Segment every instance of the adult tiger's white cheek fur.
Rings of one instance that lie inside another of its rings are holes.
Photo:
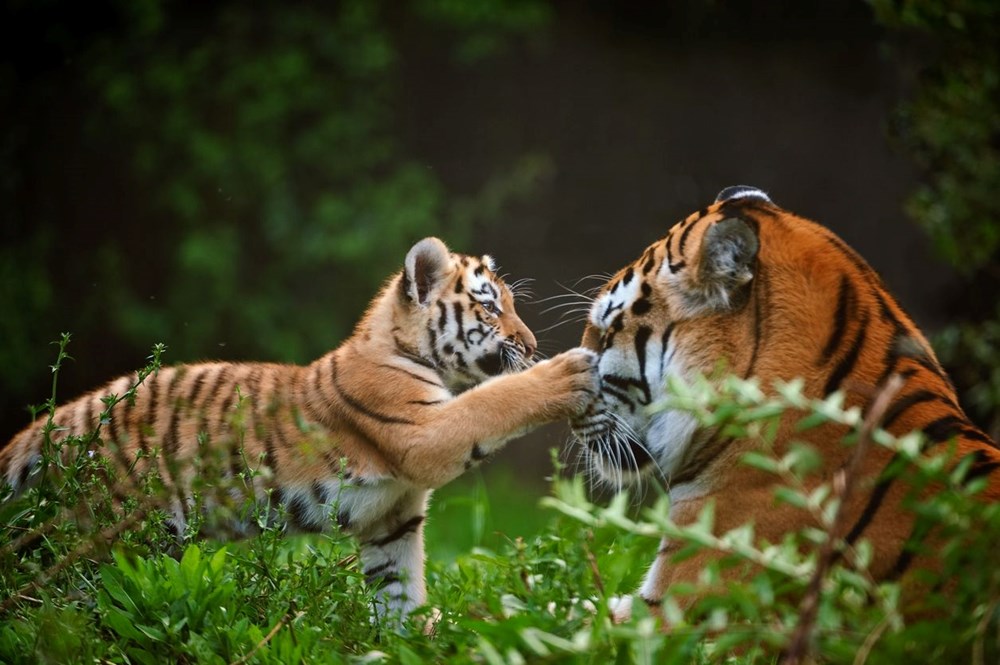
[[[580,439],[587,440],[589,434],[592,463],[600,475],[614,484],[630,484],[638,482],[651,471],[669,484],[674,474],[680,470],[698,426],[696,418],[688,412],[665,408],[666,388],[671,377],[685,377],[687,373],[681,356],[672,337],[667,338],[650,336],[642,347],[642,362],[634,345],[619,345],[608,348],[600,355],[599,368],[604,388],[593,409],[593,417],[582,420],[574,425]],[[599,319],[602,309],[614,308],[615,301],[607,297],[596,304],[592,316]],[[651,457],[656,466],[642,464],[635,448],[641,448]],[[601,429],[605,434],[595,438],[592,433]]]
[[[639,278],[634,278],[620,283],[611,291],[598,297],[592,306],[589,317],[592,324],[603,330],[608,328],[617,315],[629,307],[639,296]]]

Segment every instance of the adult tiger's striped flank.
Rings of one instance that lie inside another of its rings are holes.
[[[535,338],[517,315],[511,290],[495,272],[492,258],[452,254],[440,240],[430,237],[415,244],[406,256],[403,269],[386,283],[346,342],[309,365],[213,362],[162,368],[136,387],[134,402],[119,401],[99,430],[98,451],[119,468],[141,473],[154,459],[171,498],[169,519],[180,534],[193,516],[192,485],[225,487],[224,493],[262,509],[264,515],[284,515],[288,529],[307,532],[327,530],[334,522],[360,539],[365,578],[378,587],[376,612],[403,615],[425,602],[423,521],[430,490],[441,486],[498,451],[506,441],[541,424],[579,414],[596,392],[594,353],[578,348],[532,365]],[[137,382],[134,375],[122,377],[54,411],[54,441],[95,431],[108,394],[122,395]],[[18,490],[37,479],[43,441],[43,422],[35,422],[14,437],[0,452],[0,478]],[[240,535],[254,531],[254,511],[228,511],[225,532]],[[215,507],[210,494],[201,508],[209,515]],[[251,475],[249,484],[235,481]]]
[[[600,393],[573,426],[596,473],[617,484],[632,483],[653,470],[669,484],[672,519],[683,524],[695,519],[707,502],[714,502],[717,532],[722,533],[751,521],[758,536],[771,542],[811,524],[805,511],[774,501],[775,476],[739,463],[742,454],[759,446],[756,440],[729,437],[699,426],[693,414],[679,410],[643,408],[664,399],[669,377],[714,376],[721,364],[737,376],[757,378],[763,388],[801,377],[807,397],[819,398],[844,390],[846,405],[867,409],[892,376],[902,377],[902,388],[886,411],[881,426],[898,437],[917,429],[925,434],[932,452],[952,445],[956,459],[970,458],[968,477],[986,478],[987,486],[980,496],[986,501],[1000,500],[1000,449],[964,415],[953,387],[927,341],[865,260],[829,230],[778,207],[762,191],[747,186],[724,189],[714,203],[681,221],[603,286],[592,306],[582,345],[599,353]],[[861,463],[862,490],[844,508],[848,526],[841,535],[849,544],[865,537],[874,547],[870,573],[879,580],[902,578],[918,566],[935,565],[912,513],[903,506],[908,487],[886,472],[896,461],[892,451],[874,445]],[[780,457],[793,440],[806,441],[822,454],[826,478],[844,465],[852,449],[841,444],[846,428],[830,423],[802,432],[795,430],[796,413],[788,412],[780,424],[773,447]],[[665,538],[638,595],[655,608],[671,584],[696,581],[708,554],[672,562],[679,546]],[[631,599],[616,606],[617,619],[630,615]]]

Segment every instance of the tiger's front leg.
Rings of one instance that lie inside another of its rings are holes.
[[[633,595],[614,596],[608,600],[608,607],[612,621],[616,623],[625,623],[631,619],[635,602],[645,603],[653,615],[662,618],[661,608],[663,596],[669,586],[672,573],[669,557],[677,549],[674,543],[665,537],[661,541],[659,550],[656,558],[646,574],[639,590]]]
[[[376,589],[372,620],[384,625],[388,623],[399,625],[413,609],[426,603],[426,587],[424,575],[424,549],[423,528],[429,491],[407,494],[389,511],[387,518],[360,534],[362,567],[367,585]]]

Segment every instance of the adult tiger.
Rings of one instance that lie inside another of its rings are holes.
[[[990,475],[986,501],[1000,499],[1000,454],[995,443],[969,421],[960,407],[954,390],[927,341],[863,259],[828,229],[779,208],[759,189],[742,186],[724,189],[713,204],[687,217],[607,282],[594,300],[582,344],[599,353],[600,393],[572,427],[598,474],[616,483],[633,483],[656,466],[669,485],[672,519],[682,524],[693,520],[709,500],[714,502],[717,531],[721,533],[749,521],[754,523],[756,534],[773,542],[808,523],[804,511],[773,501],[774,476],[737,463],[743,453],[759,445],[752,440],[730,438],[700,426],[689,412],[643,408],[664,398],[668,378],[712,374],[721,364],[742,377],[758,377],[762,386],[801,376],[807,396],[823,397],[839,389],[846,392],[846,404],[866,407],[893,374],[902,377],[903,387],[886,411],[882,427],[898,435],[921,429],[932,445],[953,441],[958,456],[973,455],[970,476]],[[914,519],[900,508],[906,488],[881,473],[892,461],[892,452],[875,446],[861,464],[874,486],[844,506],[847,528],[841,535],[850,543],[863,536],[873,542],[874,554],[871,570],[876,579],[896,579],[914,565],[914,555],[907,542],[914,532]],[[696,581],[709,553],[671,563],[680,545],[666,538],[638,593],[649,606],[658,607],[668,587],[679,581]],[[831,423],[806,432],[794,431],[794,413],[781,422],[775,442],[776,453],[784,453],[791,438],[808,441],[824,455],[826,473],[843,465],[851,451],[840,444],[846,430]],[[624,597],[612,608],[616,619],[623,620],[631,614],[632,598]]]
[[[137,386],[134,403],[118,402],[103,425],[98,423],[106,395],[121,395],[137,383],[137,375],[124,376],[55,410],[53,440],[96,432],[92,445],[121,469],[141,474],[156,459],[170,498],[169,518],[181,534],[192,516],[192,483],[223,486],[222,498],[246,499],[271,519],[284,513],[288,529],[321,532],[335,523],[360,538],[364,574],[377,588],[377,613],[405,614],[425,602],[423,523],[430,490],[441,486],[499,450],[506,441],[541,424],[579,414],[597,391],[593,353],[578,348],[528,367],[537,342],[516,313],[511,289],[495,274],[492,258],[451,254],[442,241],[430,237],[415,244],[406,256],[403,270],[387,281],[348,340],[308,366],[254,363],[206,363],[163,368]],[[43,424],[37,421],[15,436],[0,452],[0,477],[17,490],[33,480],[42,454]],[[225,531],[239,536],[254,530],[260,511],[234,511]],[[208,493],[204,507],[209,511],[219,503]],[[213,452],[223,463],[212,465]]]

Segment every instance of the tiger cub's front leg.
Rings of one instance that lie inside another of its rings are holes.
[[[424,543],[423,530],[429,491],[415,491],[406,494],[395,505],[385,519],[358,535],[360,540],[362,569],[368,586],[375,589],[375,604],[372,618],[380,622],[398,620],[426,602],[426,586],[424,576]]]
[[[429,489],[437,488],[456,478],[472,466],[495,453],[509,440],[543,424],[579,415],[597,392],[596,354],[578,347],[541,362],[522,372],[495,377],[427,411],[420,425],[403,434],[405,442],[400,451],[398,466],[414,485]]]

